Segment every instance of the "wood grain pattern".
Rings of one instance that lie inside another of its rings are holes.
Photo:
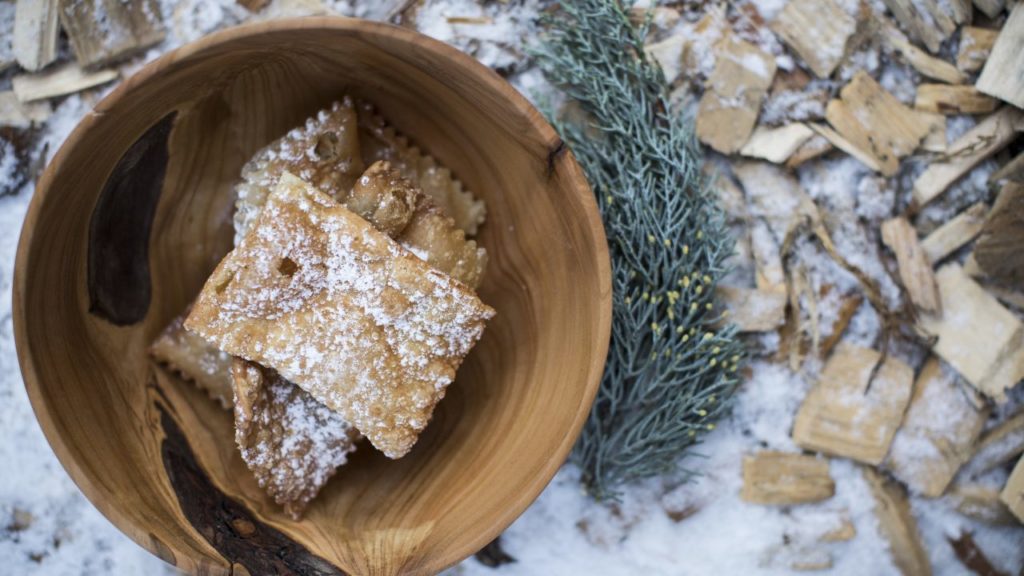
[[[143,319],[148,309],[151,293],[148,252],[150,232],[168,163],[168,141],[175,117],[173,111],[151,127],[125,152],[106,181],[90,218],[88,246],[88,281],[90,311],[117,325],[133,324]]]
[[[256,24],[221,32],[162,57],[122,84],[80,123],[41,178],[21,236],[14,282],[15,333],[26,386],[44,432],[67,470],[94,504],[132,539],[187,572],[208,574],[331,571],[359,574],[417,574],[437,572],[490,543],[540,492],[563,461],[587,415],[603,369],[609,336],[611,291],[607,245],[594,200],[577,164],[536,110],[494,73],[452,48],[395,26],[337,18],[307,18]],[[367,448],[358,451],[312,504],[302,522],[292,522],[259,488],[234,446],[231,417],[199,390],[148,362],[144,348],[193,297],[230,244],[231,190],[243,162],[260,148],[346,92],[373,102],[391,122],[441,161],[487,203],[489,217],[478,238],[492,258],[480,297],[498,311],[411,455],[394,462]],[[168,143],[167,168],[148,240],[151,298],[143,318],[121,327],[88,312],[87,266],[89,219],[116,164],[145,131],[173,111],[176,115]],[[283,549],[297,564],[283,567],[261,561]],[[220,502],[234,503],[213,513],[196,512]]]

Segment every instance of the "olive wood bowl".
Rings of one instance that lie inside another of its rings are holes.
[[[567,456],[587,416],[601,376],[609,339],[611,296],[608,248],[594,199],[577,163],[542,116],[498,75],[457,50],[409,30],[379,23],[323,17],[268,22],[226,30],[164,55],[121,84],[81,121],[42,175],[25,222],[17,254],[13,298],[17,350],[28,393],[42,429],[66,470],[93,504],[123,532],[162,559],[190,573],[415,574],[436,572],[472,554],[498,535],[537,497]],[[408,457],[391,461],[364,444],[311,504],[302,521],[292,521],[260,489],[235,448],[231,417],[200,391],[149,361],[146,346],[193,298],[231,243],[232,188],[247,157],[345,93],[366,99],[410,139],[435,156],[487,204],[488,218],[478,237],[492,259],[479,295],[499,313],[462,367],[426,431]]]

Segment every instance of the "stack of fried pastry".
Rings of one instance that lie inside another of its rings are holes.
[[[487,253],[468,237],[484,222],[485,208],[444,168],[397,133],[369,106],[344,98],[257,153],[243,168],[241,182],[236,186],[235,249],[222,260],[195,301],[151,346],[152,357],[202,388],[234,414],[237,442],[244,460],[262,487],[296,519],[364,436],[389,458],[401,458],[411,449],[462,362],[495,312],[474,294],[486,267]]]

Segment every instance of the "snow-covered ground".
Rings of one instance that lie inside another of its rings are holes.
[[[829,543],[823,550],[831,556],[834,574],[896,574],[886,542],[880,535],[869,490],[858,465],[839,458],[830,463],[837,494],[821,504],[771,508],[740,501],[742,455],[761,449],[797,450],[789,434],[795,412],[821,366],[811,361],[799,375],[780,365],[756,359],[729,415],[684,464],[698,475],[660,478],[630,487],[619,504],[597,504],[581,492],[576,469],[566,465],[538,500],[502,537],[502,548],[517,561],[493,569],[472,558],[450,570],[453,574],[482,575],[583,574],[786,574],[787,556],[849,519],[857,533],[851,541]],[[84,499],[58,463],[33,416],[18,369],[11,324],[11,279],[19,229],[33,191],[29,183],[17,195],[0,198],[0,483],[0,573],[26,575],[172,574],[176,572],[123,536]],[[536,18],[542,6],[537,0],[480,3],[470,0],[427,0],[415,16],[419,30],[464,49],[506,74],[529,98],[543,97],[543,77],[524,56],[524,46],[536,39]],[[995,529],[957,515],[948,501],[913,498],[912,504],[936,574],[967,574],[947,540],[969,530],[996,568],[1015,574],[1024,566],[1024,528]],[[817,202],[828,209],[855,211],[862,218],[876,221],[894,210],[892,192],[874,183],[873,174],[850,157],[832,157],[800,171],[800,181]],[[212,31],[250,19],[251,15],[232,0],[162,0],[164,19],[170,25],[168,41],[125,66],[126,74],[167,50]],[[51,156],[81,117],[109,87],[62,100],[46,125],[39,147]],[[864,54],[855,61],[880,76],[884,86],[898,95],[908,82],[902,70],[879,70],[878,55]],[[854,320],[847,337],[870,346],[878,332],[878,319],[867,306]],[[852,282],[810,247],[802,246],[807,265],[841,287]],[[351,0],[325,3],[342,14],[376,17],[388,12],[375,4]],[[277,1],[266,12],[303,11],[317,1]],[[972,201],[972,181],[984,183],[983,176],[966,181],[952,195]],[[846,240],[836,231],[840,251],[857,252],[857,240]],[[767,17],[784,2],[761,0],[756,2]],[[972,125],[966,120],[950,123],[950,138]],[[792,64],[776,45],[768,47],[778,55],[780,68]],[[885,274],[867,259],[858,263],[871,273]],[[477,19],[472,24],[451,24],[451,16]],[[839,303],[822,301],[823,319]],[[778,343],[767,336],[761,344],[768,350]],[[11,159],[0,154],[0,168]]]

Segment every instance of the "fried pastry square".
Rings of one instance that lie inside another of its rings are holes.
[[[242,181],[236,185],[235,240],[236,245],[255,221],[267,195],[283,172],[290,172],[327,194],[338,200],[347,195],[364,168],[361,156],[355,107],[351,98],[346,97],[308,119],[303,126],[296,128],[256,153],[242,169]]]
[[[232,360],[230,356],[212,346],[201,337],[185,329],[183,323],[188,310],[184,314],[174,319],[149,348],[150,355],[158,362],[168,367],[183,378],[192,382],[205,391],[226,410],[232,410],[233,398],[230,373]]]
[[[480,337],[487,321],[495,313],[465,285],[436,270],[344,207],[291,174],[283,174],[251,231],[218,266],[205,285],[185,325],[226,352],[273,369],[340,414],[390,458],[405,456],[428,421],[463,359]]]
[[[243,459],[256,477],[258,482],[290,516],[298,520],[306,506],[355,450],[359,434],[345,419],[316,400],[307,392],[282,378],[274,371],[235,357],[231,370],[231,380],[236,401],[235,410],[236,440]]]

